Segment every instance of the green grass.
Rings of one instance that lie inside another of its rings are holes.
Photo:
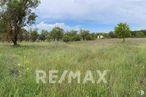
[[[14,47],[7,43],[0,43],[0,97],[142,97],[146,97],[146,94],[142,96],[138,93],[139,90],[143,90],[146,92],[146,39],[128,39],[126,43],[122,43],[117,39],[104,39],[106,40],[87,41],[67,43],[60,42],[56,42],[46,43],[48,42],[40,43],[27,43],[29,42],[20,43],[21,47]],[[106,77],[108,81],[107,85],[103,83],[99,84],[93,84],[89,82],[88,84],[79,84],[75,81],[71,84],[64,82],[61,84],[55,84],[53,85],[48,83],[46,84],[37,84],[35,80],[35,72],[38,68],[40,70],[44,70],[47,72],[54,69],[60,71],[59,75],[65,70],[69,70],[74,71],[79,70],[83,73],[88,70],[96,71],[97,70],[111,70]],[[22,66],[18,66],[19,63]]]

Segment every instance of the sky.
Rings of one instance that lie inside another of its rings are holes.
[[[89,30],[93,32],[106,32],[113,31],[115,26],[119,23],[121,22],[125,22],[130,26],[132,30],[135,30],[146,29],[146,5],[146,0],[41,0],[41,4],[39,6],[36,10],[36,14],[38,15],[35,26],[33,24],[33,28],[49,30],[51,30],[53,27],[58,26],[66,30],[70,30],[75,29],[75,30],[84,29]]]

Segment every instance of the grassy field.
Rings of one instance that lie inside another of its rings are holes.
[[[69,43],[57,42],[53,42],[33,43],[23,42],[25,43],[20,43],[21,47],[14,47],[7,43],[0,43],[0,97],[146,97],[146,94],[141,96],[139,92],[137,92],[141,90],[146,91],[146,39],[128,39],[126,43],[121,43],[121,40],[117,39],[106,39],[102,40],[90,41],[75,42]],[[110,71],[106,77],[108,83],[106,84],[103,83],[99,84],[93,84],[89,82],[88,84],[77,84],[75,80],[71,85],[65,82],[61,84],[36,84],[36,78],[35,71],[39,69],[40,70],[44,70],[47,72],[53,69],[60,71],[59,75],[65,70],[71,70],[73,71],[80,70],[82,73],[88,70],[96,71],[97,70],[108,70]]]

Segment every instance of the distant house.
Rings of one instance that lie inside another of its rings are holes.
[[[97,39],[104,39],[104,36],[103,35],[99,35],[98,34]]]

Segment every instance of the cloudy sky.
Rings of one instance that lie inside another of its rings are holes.
[[[74,29],[78,30],[79,29],[86,29],[97,32],[104,32],[111,31],[115,28],[113,27],[120,22],[126,22],[130,25],[131,29],[135,30],[142,29],[146,29],[146,5],[146,0],[41,0],[41,3],[39,7],[37,8],[36,12],[38,16],[36,23],[34,27],[36,28],[50,30],[55,26],[58,26],[63,28],[67,30]]]

